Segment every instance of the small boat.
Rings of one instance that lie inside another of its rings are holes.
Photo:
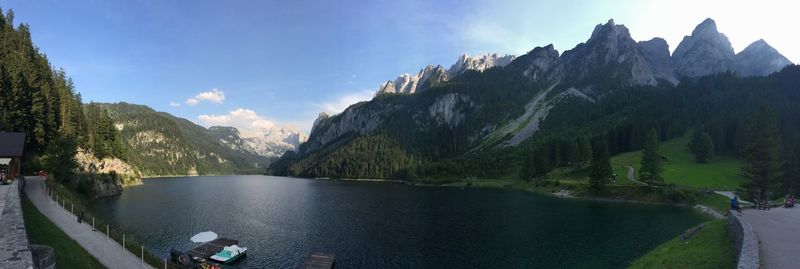
[[[215,254],[210,257],[211,260],[217,261],[226,264],[234,261],[240,257],[246,255],[247,247],[240,247],[236,245],[232,245],[230,246],[225,246],[222,250]]]

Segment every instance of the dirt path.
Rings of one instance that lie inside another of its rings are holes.
[[[115,241],[110,239],[106,239],[106,235],[101,231],[92,231],[91,224],[84,223],[79,225],[75,216],[48,198],[44,191],[43,185],[44,179],[40,177],[26,177],[27,182],[25,192],[37,209],[70,237],[77,242],[88,252],[104,265],[109,268],[154,268],[146,264],[142,264],[141,259],[124,249]]]

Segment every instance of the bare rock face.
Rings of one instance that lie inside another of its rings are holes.
[[[656,85],[660,79],[670,79],[667,75],[660,73],[647,57],[636,42],[631,37],[629,31],[624,25],[616,25],[613,19],[604,24],[597,25],[588,41],[577,45],[574,49],[564,52],[562,59],[564,67],[564,79],[572,81],[581,81],[599,75],[607,79],[614,79],[622,81],[629,85]]]
[[[557,70],[560,66],[559,52],[555,50],[553,45],[551,44],[544,47],[537,47],[526,54],[518,58],[513,64],[515,68],[520,69],[523,75],[533,80],[540,81],[545,81],[553,83],[560,78],[561,74],[562,73]]]
[[[447,71],[448,77],[454,77],[468,70],[474,70],[480,72],[482,72],[493,67],[502,67],[511,63],[516,57],[512,55],[505,55],[501,56],[496,53],[491,54],[479,55],[472,57],[467,54],[462,54],[459,58]]]
[[[446,125],[451,128],[458,126],[465,120],[465,109],[471,109],[474,105],[468,96],[455,93],[449,93],[437,98],[432,105],[428,108],[430,118],[434,119],[439,125]]]
[[[375,95],[390,94],[412,94],[426,90],[435,83],[446,81],[463,73],[468,70],[473,70],[481,72],[493,67],[500,67],[505,66],[512,62],[516,57],[512,55],[505,55],[501,56],[497,54],[478,55],[474,57],[464,54],[448,69],[446,70],[440,65],[435,66],[429,65],[419,71],[416,75],[408,74],[402,74],[393,81],[389,81],[382,83]]]
[[[441,66],[433,66],[429,65],[421,70],[415,75],[407,74],[403,74],[393,81],[388,81],[382,84],[376,95],[385,94],[411,94],[425,90],[434,83],[448,80],[446,70]]]
[[[75,157],[79,164],[79,168],[81,173],[100,175],[98,176],[91,176],[83,180],[91,180],[92,190],[96,197],[117,195],[121,193],[124,186],[141,185],[142,174],[132,166],[119,158],[109,157],[99,159],[92,154],[81,149],[80,148]]]
[[[381,118],[383,114],[392,112],[392,107],[365,107],[363,102],[351,106],[341,113],[331,116],[321,112],[320,115],[315,121],[311,134],[306,142],[302,144],[298,151],[304,153],[317,149],[339,138],[348,134],[365,134],[377,129],[381,122]]]
[[[678,80],[674,76],[668,42],[662,38],[657,37],[650,40],[637,42],[647,61],[653,66],[658,73],[660,77],[665,79],[673,84],[677,84]]]
[[[762,39],[761,39],[751,44],[735,56],[735,61],[733,65],[735,72],[741,76],[765,76],[779,71],[788,65],[792,64],[787,58],[782,55],[775,49]]]
[[[694,29],[690,36],[685,36],[672,55],[672,63],[678,76],[697,77],[726,72],[732,69],[732,62],[735,55],[731,44],[726,36],[718,31],[716,24],[712,19],[706,19]]]

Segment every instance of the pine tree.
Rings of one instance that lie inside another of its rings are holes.
[[[639,172],[640,178],[647,182],[663,181],[661,174],[661,157],[659,151],[659,141],[657,131],[653,128],[648,134],[645,140],[642,153],[641,164]]]
[[[695,130],[692,139],[688,145],[690,150],[694,156],[696,161],[700,163],[706,163],[710,162],[713,158],[714,152],[714,145],[711,136],[707,133],[700,130]]]
[[[586,137],[581,137],[578,142],[579,142],[581,158],[581,166],[582,166],[588,163],[593,159],[592,154],[593,156],[593,151],[592,146],[590,140]]]
[[[610,163],[610,155],[607,142],[607,138],[603,137],[597,141],[593,147],[595,149],[592,155],[593,157],[590,166],[590,187],[594,190],[600,190],[604,188],[612,174],[612,169]]]
[[[772,191],[776,191],[782,173],[781,169],[782,165],[780,158],[781,143],[779,139],[776,120],[774,115],[765,105],[757,113],[751,121],[747,143],[743,152],[743,158],[745,163],[742,168],[743,175],[750,180],[742,185],[747,190],[754,195],[754,199],[764,200],[768,199],[768,192]]]
[[[800,193],[800,160],[798,157],[798,152],[796,148],[795,150],[787,153],[785,165],[783,171],[786,171],[783,175],[783,180],[781,190],[789,194],[795,195]]]

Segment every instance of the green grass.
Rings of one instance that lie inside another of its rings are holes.
[[[726,225],[726,220],[717,220],[705,222],[705,227],[701,230],[692,238],[685,242],[677,237],[659,246],[645,255],[634,261],[629,268],[633,269],[640,268],[733,268],[735,265],[735,254]]]
[[[704,205],[716,210],[720,213],[725,214],[728,210],[730,206],[730,199],[727,197],[719,194],[713,193],[709,193],[698,199],[697,204]]]
[[[92,256],[76,242],[70,238],[41,213],[35,207],[26,196],[22,200],[22,206],[26,230],[31,244],[46,245],[51,247],[55,250],[56,256],[56,264],[58,268],[85,268],[89,269],[94,268],[105,268],[101,263]]]
[[[689,151],[687,145],[690,139],[688,136],[663,142],[660,145],[661,155],[667,159],[663,164],[663,170],[662,175],[666,183],[671,183],[679,186],[697,189],[734,190],[745,180],[740,174],[741,161],[731,156],[719,155],[721,156],[715,156],[711,163],[704,164],[695,162],[693,155]],[[627,177],[627,172],[626,165],[630,165],[637,169],[637,178],[641,155],[641,151],[625,153],[612,157],[611,162],[614,171],[621,177]]]

